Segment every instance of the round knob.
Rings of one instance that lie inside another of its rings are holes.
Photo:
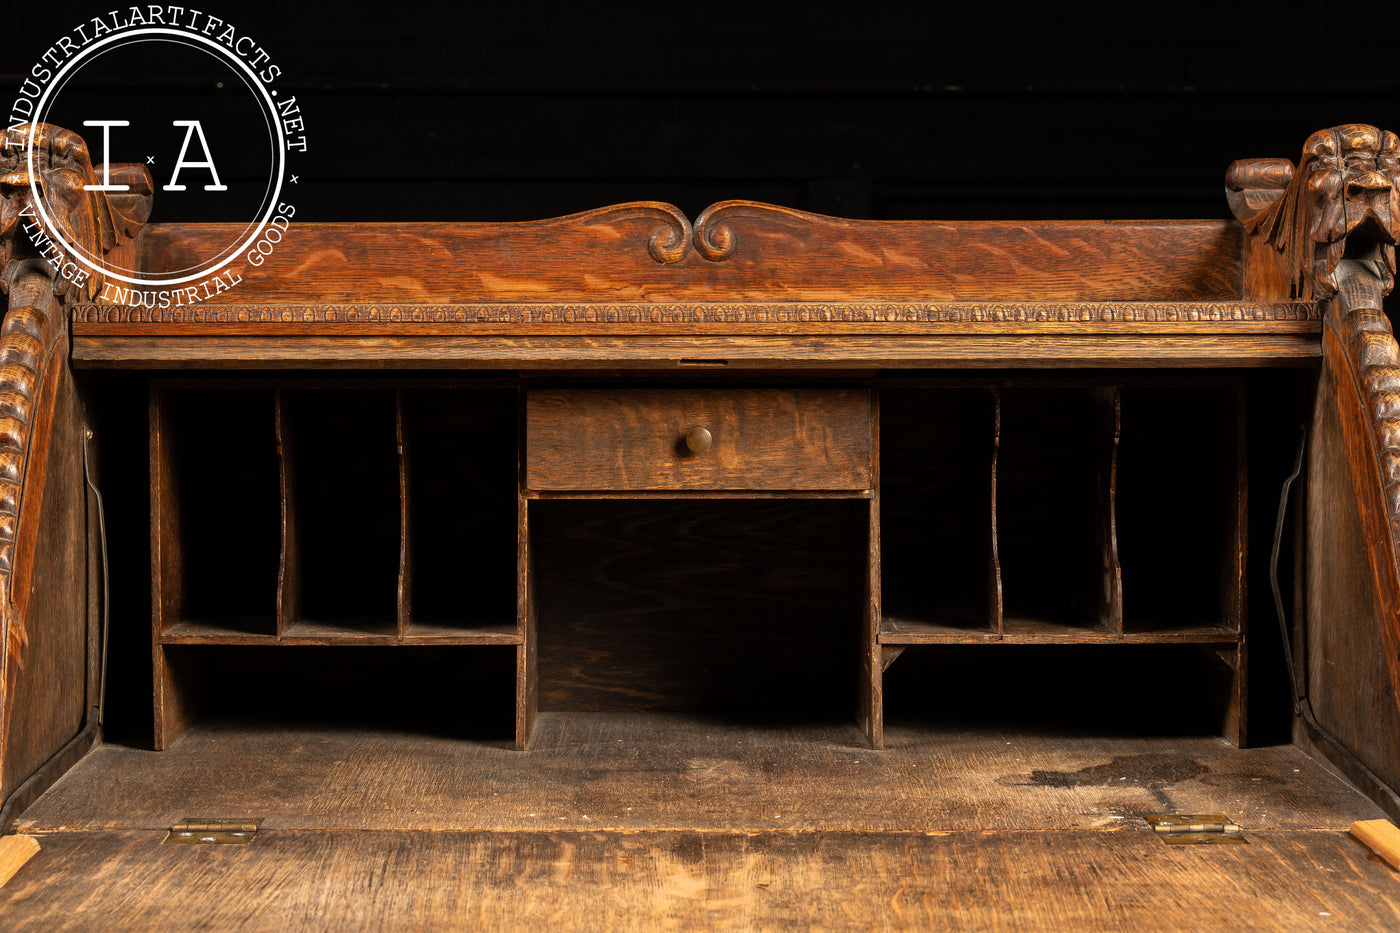
[[[685,434],[685,444],[691,452],[698,454],[708,451],[712,445],[713,439],[711,432],[703,427],[695,427]]]

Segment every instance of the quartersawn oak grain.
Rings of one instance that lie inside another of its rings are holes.
[[[707,231],[724,225],[737,243],[723,261],[711,261],[693,249],[677,208],[641,201],[534,222],[493,224],[296,224],[278,246],[277,263],[255,268],[238,259],[226,271],[243,279],[230,301],[296,304],[373,300],[384,303],[710,301],[717,292],[763,301],[921,300],[1198,301],[1237,299],[1240,295],[1240,231],[1237,225],[1216,221],[879,222],[847,220],[750,202],[725,202],[707,211]],[[148,226],[141,242],[142,269],[154,274],[184,267],[213,244],[223,245],[236,230],[220,223]],[[658,262],[650,249],[655,237],[685,236],[675,262]]]

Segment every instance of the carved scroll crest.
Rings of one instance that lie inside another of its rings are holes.
[[[684,259],[690,250],[691,226],[688,218],[675,206],[661,202],[631,202],[585,212],[562,220],[567,221],[572,220],[583,226],[607,225],[620,221],[639,219],[655,219],[660,225],[653,230],[647,241],[648,254],[658,263],[671,264]]]

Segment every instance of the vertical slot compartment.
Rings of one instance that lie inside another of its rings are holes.
[[[1110,529],[1114,410],[1114,390],[1073,387],[1015,388],[1001,389],[1001,435],[997,474],[997,544],[1002,577],[1004,606],[1003,631],[1006,636],[1059,638],[1115,630],[1113,563]]]
[[[352,639],[369,635],[397,638],[401,534],[399,459],[396,431],[396,399],[393,389],[316,389],[283,389],[279,394],[279,423],[288,532],[283,576],[282,639]]]
[[[280,548],[278,467],[273,425],[274,397],[271,389],[233,389],[172,386],[154,389],[152,461],[156,574],[159,586],[156,633],[162,640],[268,638],[275,636],[278,557]]]
[[[407,503],[407,576],[403,634],[405,638],[461,641],[518,639],[516,578],[517,574],[517,403],[514,389],[404,390],[401,397]]]
[[[1122,388],[1122,417],[1117,500],[1117,533],[1123,578],[1124,625],[1127,632],[1238,631],[1243,517],[1240,394],[1236,385],[1179,386]]]
[[[997,586],[993,536],[994,466],[996,454],[996,394],[989,388],[958,389],[886,389],[880,394],[880,467],[882,639],[956,638],[959,633],[994,634],[997,621]]]

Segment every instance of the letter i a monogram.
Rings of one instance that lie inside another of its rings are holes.
[[[185,191],[187,186],[177,184],[179,173],[182,168],[208,168],[213,179],[213,184],[204,186],[205,191],[226,191],[228,187],[221,183],[201,125],[199,120],[174,120],[173,125],[186,127],[186,134],[169,184],[162,187],[166,191]],[[184,160],[192,137],[197,134],[206,161],[196,162]]]
[[[178,184],[180,170],[186,168],[207,168],[212,176],[213,184],[203,185],[205,191],[224,191],[229,190],[221,182],[200,121],[196,120],[174,120],[171,125],[186,127],[186,133],[169,183],[163,186],[163,191],[185,191],[187,186]],[[101,126],[103,131],[102,162],[103,183],[99,185],[84,185],[85,190],[106,191],[128,191],[130,186],[110,184],[110,131],[113,126],[125,127],[131,124],[127,120],[92,120],[83,122],[84,126]],[[186,156],[192,138],[197,136],[205,161],[186,161]]]
[[[84,190],[107,191],[129,191],[129,185],[114,185],[110,183],[110,162],[107,157],[110,147],[110,135],[111,127],[116,126],[126,127],[130,125],[129,121],[121,120],[92,120],[83,122],[84,127],[102,126],[102,176],[102,185],[84,185]]]

